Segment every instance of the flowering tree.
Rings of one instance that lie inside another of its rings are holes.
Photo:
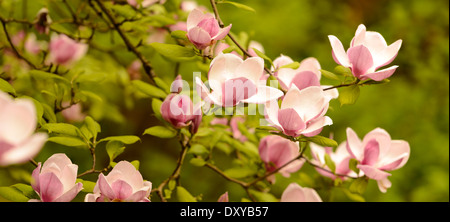
[[[84,0],[58,2],[49,0],[38,6],[34,17],[0,14],[2,26],[1,46],[4,53],[0,83],[0,166],[7,167],[31,164],[36,168],[28,173],[29,182],[0,187],[0,197],[13,201],[69,202],[78,197],[86,202],[123,201],[141,202],[156,201],[199,201],[202,197],[194,197],[181,182],[183,162],[189,161],[194,166],[210,169],[225,180],[239,185],[246,193],[242,201],[323,201],[314,187],[303,187],[292,181],[280,196],[276,196],[270,191],[277,174],[287,178],[305,165],[312,165],[320,175],[334,182],[327,186],[340,187],[351,200],[360,200],[369,180],[375,180],[381,192],[387,192],[392,185],[388,178],[393,170],[399,169],[407,163],[410,153],[409,142],[392,139],[389,133],[379,127],[361,137],[349,127],[346,131],[347,139],[340,144],[327,135],[320,135],[323,129],[333,124],[333,120],[327,115],[331,100],[337,99],[342,106],[356,103],[362,86],[387,83],[398,67],[382,68],[393,62],[402,45],[402,39],[389,44],[380,33],[366,30],[364,25],[359,25],[347,51],[336,36],[329,34],[330,54],[338,66],[332,71],[324,70],[316,58],[310,57],[298,62],[283,54],[273,60],[264,54],[264,47],[256,41],[241,38],[233,32],[232,24],[223,24],[216,4],[230,4],[245,11],[254,9],[236,2],[211,0],[209,6],[202,6],[190,1],[137,0],[120,1]],[[118,161],[118,156],[127,152],[127,148],[150,136],[175,141],[180,145],[166,148],[180,151],[173,172],[159,184],[150,177],[144,179],[138,168],[146,159]],[[141,101],[151,104],[153,114],[159,121],[136,135],[125,135],[113,130],[114,135],[105,136],[100,133],[109,126],[101,120],[115,120],[125,125],[132,122],[133,116],[122,115],[117,107],[133,107]],[[89,160],[89,168],[84,171],[63,152],[51,152],[50,145],[69,149],[74,147]],[[215,162],[216,151],[225,153],[232,159],[226,169]],[[33,159],[45,150],[50,156],[42,163]],[[228,201],[229,190],[215,198],[220,201]],[[334,81],[335,85],[321,85],[322,77]],[[192,73],[180,73],[180,66],[189,66]],[[106,154],[108,161],[97,161],[99,153]],[[5,8],[13,8],[12,2],[6,1],[0,3]]]

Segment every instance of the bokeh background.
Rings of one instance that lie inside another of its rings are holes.
[[[255,40],[263,44],[266,55],[273,59],[282,54],[287,55],[297,61],[310,57],[317,57],[323,69],[332,71],[336,65],[331,56],[331,49],[327,36],[331,34],[337,36],[347,48],[359,24],[365,24],[368,30],[380,32],[389,44],[399,39],[404,40],[399,54],[392,64],[400,65],[389,83],[362,87],[360,96],[355,105],[340,106],[339,102],[334,100],[328,114],[333,120],[334,124],[323,131],[322,135],[334,134],[334,139],[339,142],[345,140],[345,127],[352,127],[361,138],[367,133],[377,127],[387,130],[393,139],[402,139],[408,141],[411,147],[411,155],[407,165],[391,174],[392,187],[384,194],[379,191],[375,182],[371,181],[363,197],[368,201],[449,201],[449,0],[395,0],[358,1],[304,0],[275,1],[271,0],[244,0],[239,2],[254,8],[255,12],[246,11],[227,4],[219,4],[218,9],[225,24],[233,23],[233,33],[247,32],[251,40]],[[144,129],[161,123],[152,115],[150,100],[145,99],[128,102],[115,94],[123,93],[123,89],[113,89],[93,83],[92,87],[109,92],[108,98],[116,101],[117,107],[96,105],[90,107],[90,114],[101,121],[102,129],[99,138],[111,135],[141,135]],[[146,136],[142,136],[142,142],[129,146],[116,160],[140,160],[140,170],[144,178],[150,180],[156,186],[171,174],[175,166],[179,150],[177,141]],[[221,194],[228,190],[230,201],[239,201],[247,195],[240,186],[229,182],[207,168],[196,167],[186,161],[182,169],[181,183],[195,196],[201,195],[204,201],[216,201]],[[36,157],[36,161],[45,161],[53,152],[65,152],[79,167],[80,173],[91,167],[89,151],[47,144],[44,150]],[[279,176],[271,191],[278,199],[288,183],[294,181],[307,186],[309,181],[320,178],[313,168],[306,165],[301,170],[287,179]],[[6,186],[19,182],[29,181],[29,174],[34,167],[30,164],[0,168],[0,186]],[[110,58],[104,57],[93,49],[89,54],[101,61],[90,65],[113,72],[121,65],[104,66],[115,61]],[[151,57],[157,73],[166,73],[174,68],[160,58]],[[179,72],[188,80],[192,74],[192,65],[181,66]],[[102,147],[97,147],[98,162],[107,164],[108,159]],[[217,161],[226,169],[229,159],[218,154]],[[134,56],[123,49],[122,61],[130,62]],[[350,200],[337,192],[332,199],[336,201]],[[27,2],[31,10],[39,11],[38,3]],[[198,0],[199,4],[210,9],[209,0]],[[171,71],[164,78],[169,82],[174,76]],[[85,178],[96,182],[97,175],[91,175]]]

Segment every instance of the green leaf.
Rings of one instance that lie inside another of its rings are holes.
[[[37,70],[32,70],[29,72],[31,76],[32,77],[37,80],[45,80],[52,79],[60,81],[65,83],[69,85],[70,85],[70,81],[67,79],[63,77],[56,74],[43,71]]]
[[[279,200],[274,196],[270,193],[262,192],[251,189],[249,190],[250,194],[250,195],[254,196],[258,201],[263,202],[278,202]]]
[[[48,141],[52,142],[66,146],[73,147],[87,146],[87,144],[82,140],[78,138],[74,137],[58,136],[54,136],[56,137],[52,137],[48,138]]]
[[[137,169],[135,170],[139,170],[140,162],[138,160],[134,160],[129,163],[131,164]]]
[[[202,160],[204,159],[197,157],[192,158],[190,159],[190,163],[195,166],[200,167],[204,166],[206,164],[205,160]]]
[[[184,61],[188,61],[194,59],[196,54],[192,48],[189,48],[178,45],[172,44],[167,44],[155,42],[154,42],[150,44],[157,52],[166,58],[170,60],[182,62]]]
[[[350,77],[354,77],[353,76],[352,72],[350,68],[339,65],[335,67],[334,72],[336,74]]]
[[[80,191],[88,193],[92,193],[96,184],[95,182],[89,181],[88,181],[81,179],[77,178],[79,179],[76,179],[76,183],[81,182],[83,185],[83,189]]]
[[[39,199],[39,197],[35,191],[30,185],[21,183],[20,183],[9,186],[12,187],[20,191],[24,195],[28,198],[31,199]]]
[[[176,136],[178,132],[170,128],[162,126],[154,126],[145,130],[143,134],[144,135],[146,134],[154,136],[161,138],[172,138]]]
[[[354,193],[353,193],[347,189],[343,188],[342,190],[346,196],[350,199],[354,201],[361,202],[365,202],[364,196],[363,198],[360,194]]]
[[[86,127],[91,134],[94,139],[94,141],[96,141],[97,135],[100,131],[101,133],[101,127],[99,123],[95,121],[92,117],[88,116],[86,116],[84,121],[86,126]]]
[[[0,79],[0,90],[5,92],[10,93],[14,95],[16,95],[16,91],[15,90],[11,84],[5,80],[1,78]]]
[[[318,145],[326,147],[337,147],[338,145],[338,143],[334,140],[323,136],[317,135],[316,136],[310,137],[303,137],[306,139]]]
[[[246,10],[251,12],[255,12],[255,10],[253,8],[243,4],[235,2],[229,1],[220,1],[217,3],[225,3],[233,5],[238,8],[241,9]]]
[[[43,125],[42,128],[45,129],[50,133],[55,133],[62,134],[70,136],[77,137],[81,135],[81,131],[75,126],[71,124],[63,123],[50,123]]]
[[[195,155],[199,155],[199,156],[204,154],[208,154],[209,152],[209,151],[206,147],[201,144],[194,144],[189,148],[188,153],[190,153]]]
[[[171,37],[177,39],[188,40],[187,35],[186,37],[187,33],[188,32],[181,30],[176,30],[171,32]]]
[[[352,85],[347,87],[346,87],[341,90],[340,90],[338,99],[342,107],[342,105],[344,105],[348,104],[349,105],[354,104],[357,100],[360,94],[360,89],[358,85]]]
[[[155,82],[157,86],[161,89],[163,89],[166,93],[170,93],[170,87],[165,81],[158,77],[154,77]]]
[[[43,117],[48,120],[48,122],[52,123],[56,123],[57,122],[57,118],[52,107],[45,103],[41,103],[41,104],[43,108]]]
[[[132,84],[137,90],[150,97],[155,97],[164,99],[167,95],[167,93],[160,89],[154,86],[140,80],[135,80],[131,81]]]
[[[324,158],[326,166],[328,166],[329,169],[334,173],[336,169],[335,163],[334,162],[331,158],[327,153],[325,153]]]
[[[168,182],[168,186],[169,190],[174,190],[176,186],[176,180],[173,179]]]
[[[124,152],[125,148],[126,148],[123,143],[119,141],[116,141],[112,140],[114,141],[109,141],[106,145],[106,151],[109,157],[111,163],[112,162],[113,162],[115,158],[119,155]]]
[[[285,68],[298,69],[300,65],[300,63],[298,62],[294,62],[287,64],[280,67],[278,68],[280,69]]]
[[[250,176],[256,173],[255,172],[255,171],[251,169],[247,168],[238,167],[236,168],[231,168],[224,171],[224,174],[230,177],[238,179],[243,178],[249,177]]]
[[[258,140],[255,135],[254,133],[250,133],[247,128],[244,124],[243,122],[237,122],[238,128],[238,129],[242,134],[243,135],[250,141],[256,143],[258,142]]]
[[[335,74],[326,70],[321,69],[320,71],[321,71],[322,76],[324,76],[326,78],[336,80],[340,80],[338,76]]]
[[[267,60],[269,62],[272,67],[273,65],[273,63],[271,59],[266,55],[257,49],[255,48],[253,48],[253,49],[257,55],[265,60]]]
[[[0,196],[7,200],[14,202],[26,202],[30,199],[29,198],[25,196],[22,192],[17,189],[13,187],[0,187]]]
[[[349,189],[350,192],[358,194],[363,194],[365,191],[367,187],[368,183],[368,178],[364,177],[359,177],[359,178],[352,180],[354,181],[350,184]]]
[[[155,117],[162,121],[163,121],[163,120],[160,109],[161,109],[161,106],[163,102],[161,100],[153,98],[152,101],[151,106],[152,104],[152,109],[155,115]]]
[[[126,135],[122,136],[113,136],[104,138],[98,141],[98,143],[106,141],[117,141],[121,142],[125,144],[132,144],[138,142],[136,141],[140,141],[140,138],[136,136],[132,135]]]
[[[132,18],[135,14],[136,16],[136,11],[129,5],[127,4],[123,5],[116,4],[112,5],[111,4],[111,9],[116,13],[126,18]]]
[[[358,167],[357,169],[357,165],[359,164],[358,160],[352,158],[352,159],[349,160],[349,169],[353,171],[358,175],[359,175],[359,171],[360,171]]]
[[[182,202],[197,202],[196,198],[191,195],[186,189],[180,186],[177,186],[176,189],[176,193],[179,201]]]

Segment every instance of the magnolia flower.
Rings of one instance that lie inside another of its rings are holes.
[[[63,34],[58,35],[53,35],[50,42],[49,47],[49,57],[47,62],[56,64],[61,65],[70,65],[77,61],[86,54],[88,47],[86,44],[80,43],[74,40]]]
[[[70,107],[61,111],[61,115],[69,122],[82,122],[85,118],[88,115],[84,113],[83,112],[82,104],[78,103],[70,105],[70,101],[66,101],[62,103],[62,107]]]
[[[264,63],[263,58],[257,57],[248,58],[244,61],[238,56],[229,53],[225,54],[221,53],[211,61],[210,69],[208,75],[208,82],[212,91],[211,93],[198,76],[196,77],[197,91],[206,102],[216,104],[223,107],[230,107],[235,106],[240,103],[256,103],[261,104],[271,100],[277,99],[283,95],[282,91],[265,85],[265,81],[259,81],[263,75]]]
[[[296,183],[291,183],[287,187],[282,194],[280,202],[322,202],[321,198],[320,197],[314,189],[310,188],[304,188],[299,185]]]
[[[358,168],[368,177],[377,181],[380,191],[385,192],[391,187],[391,182],[386,178],[392,174],[385,172],[398,169],[405,165],[410,155],[410,147],[408,142],[401,140],[392,140],[389,134],[384,130],[380,128],[377,128],[366,134],[362,141],[358,137],[356,133],[351,128],[347,128],[347,149],[353,159],[354,158],[359,161]]]
[[[279,171],[284,177],[289,177],[291,173],[297,172],[304,164],[304,159],[300,160],[299,159],[293,160],[299,156],[299,147],[297,143],[276,135],[270,135],[263,138],[260,142],[258,150],[261,158],[265,164],[266,169],[269,173],[283,166]],[[273,174],[273,177],[269,177],[268,180],[274,183],[275,178]],[[293,161],[286,166],[285,166],[289,161]]]
[[[26,50],[27,51],[35,55],[42,51],[43,49],[47,48],[47,43],[43,41],[37,41],[36,36],[34,33],[30,33],[25,42],[24,46]]]
[[[0,90],[0,166],[3,166],[22,163],[27,161],[34,157],[42,148],[48,137],[46,133],[34,133],[37,123],[37,116],[34,104],[31,100],[25,99],[13,99],[7,94]]]
[[[397,55],[402,43],[402,40],[398,40],[392,44],[388,46],[384,38],[380,33],[371,31],[366,31],[366,28],[362,23],[358,28],[351,42],[350,47],[346,52],[342,44],[337,37],[330,35],[328,36],[331,44],[333,57],[336,63],[351,69],[354,76],[361,80],[371,79],[376,81],[380,81],[389,77],[393,74],[398,66],[392,66],[383,70],[375,71],[380,68],[387,65],[393,61]]]
[[[197,131],[202,119],[201,107],[199,102],[194,108],[192,101],[188,96],[180,94],[177,92],[168,95],[161,105],[160,111],[163,119],[172,124],[177,129],[192,125],[191,132],[195,133]],[[176,85],[177,81],[174,82]]]
[[[81,182],[76,183],[78,166],[72,163],[70,159],[64,153],[58,153],[53,155],[44,162],[43,167],[39,162],[36,169],[32,173],[32,188],[36,191],[42,200],[31,199],[32,202],[71,202],[83,188],[83,186]]]
[[[144,181],[140,172],[130,163],[126,161],[121,161],[116,164],[110,173],[106,176],[102,173],[100,174],[97,182],[94,188],[94,193],[85,195],[85,202],[150,202],[149,197],[152,187],[152,183],[148,181]]]
[[[220,196],[217,202],[229,202],[228,192],[226,192]]]
[[[341,175],[356,176],[354,172],[350,170],[349,166],[349,162],[351,158],[350,154],[348,152],[346,147],[346,143],[341,143],[337,148],[334,153],[331,147],[323,147],[318,145],[314,143],[310,143],[311,154],[313,158],[312,162],[318,165],[327,170],[332,171],[326,164],[325,159],[325,155],[329,155],[330,159],[334,162],[335,166],[335,173]],[[320,168],[315,169],[322,175],[330,178],[334,180],[338,177],[334,174],[326,171]],[[344,177],[340,176],[341,179],[347,179]]]
[[[273,101],[266,103],[266,118],[271,125],[280,130],[286,135],[296,137],[302,135],[309,137],[319,134],[324,126],[332,124],[332,120],[327,116],[324,116],[328,109],[331,96],[322,90],[322,88],[317,86],[313,86],[300,90],[294,85],[289,90],[284,97],[281,103],[281,108],[278,107],[278,101]]]
[[[217,41],[223,39],[227,35],[231,28],[231,24],[224,28],[220,28],[218,22],[212,14],[208,13],[204,14],[201,10],[197,9],[192,10],[187,19],[187,37],[198,49],[202,50],[209,46],[213,44]]]

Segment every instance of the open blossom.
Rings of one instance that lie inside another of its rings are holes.
[[[348,152],[346,147],[346,143],[342,143],[337,147],[334,153],[331,147],[322,147],[314,143],[310,143],[311,154],[313,158],[312,162],[318,165],[327,170],[332,170],[326,165],[325,158],[326,153],[334,163],[336,167],[335,169],[335,173],[340,175],[357,176],[349,167],[349,162],[351,158],[350,154]],[[322,175],[330,178],[334,180],[339,176],[321,169],[320,167],[315,169]],[[346,177],[340,176],[341,179],[346,179]]]
[[[302,187],[296,183],[291,183],[287,187],[282,194],[280,202],[322,202],[322,200],[315,190],[311,188],[304,188]]]
[[[198,49],[202,50],[209,46],[213,44],[217,41],[223,39],[227,35],[231,28],[231,24],[225,28],[221,28],[216,20],[212,14],[208,13],[204,13],[199,9],[192,10],[187,19],[187,37]]]
[[[293,161],[291,161],[299,156],[299,147],[298,143],[289,140],[280,136],[274,135],[270,135],[263,138],[260,142],[258,150],[259,150],[259,155],[265,164],[267,172],[271,172],[285,165],[290,161],[292,162],[278,171],[285,177],[289,177],[291,173],[297,172],[303,165],[305,161],[297,159]],[[268,177],[268,181],[274,182],[275,177]]]
[[[102,173],[100,174],[97,182],[94,188],[94,194],[87,194],[85,198],[85,202],[150,202],[149,197],[152,187],[152,183],[148,181],[144,181],[141,174],[132,164],[127,161],[121,161],[116,164],[110,173],[106,176]]]
[[[69,202],[74,199],[79,192],[84,188],[81,182],[76,183],[78,166],[72,163],[70,159],[63,153],[57,153],[48,158],[41,167],[41,163],[39,163],[36,169],[32,173],[33,182],[32,183],[32,188],[36,191],[42,200],[29,200],[31,201],[54,202]]]
[[[324,126],[332,124],[332,120],[327,116],[325,116],[329,106],[329,102],[332,98],[331,96],[323,91],[321,87],[313,86],[300,90],[294,85],[289,90],[284,97],[281,103],[280,109],[277,101],[273,101],[266,103],[266,118],[271,125],[280,130],[286,135],[296,137],[302,135],[309,137],[319,134]]]
[[[26,99],[20,99],[14,100],[7,94],[0,90],[0,166],[3,166],[22,163],[28,161],[36,155],[42,148],[48,137],[46,133],[35,133],[37,122],[37,116],[33,101]]]
[[[377,128],[366,134],[362,141],[358,137],[356,133],[351,128],[347,128],[347,143],[346,143],[348,151],[353,158],[359,161],[358,168],[368,177],[377,181],[380,191],[385,192],[391,187],[391,182],[386,178],[392,174],[385,172],[398,169],[405,165],[410,155],[410,147],[408,142],[401,140],[392,140],[388,132],[380,128]]]
[[[86,44],[78,42],[74,40],[63,34],[58,35],[53,35],[50,42],[49,47],[49,54],[48,63],[54,63],[60,65],[70,65],[80,59],[86,54],[88,47]]]
[[[366,28],[362,23],[358,28],[351,42],[350,47],[346,52],[342,44],[338,38],[332,35],[328,35],[332,48],[333,59],[340,65],[350,68],[355,77],[361,80],[371,79],[376,81],[380,81],[389,77],[393,74],[398,66],[392,66],[383,70],[375,71],[378,69],[391,63],[395,58],[402,44],[402,40],[398,40],[390,45],[388,46],[384,38],[380,33],[371,31],[366,31]]]
[[[196,77],[197,91],[203,100],[208,103],[212,103],[224,107],[231,107],[241,103],[253,103],[262,104],[271,100],[277,99],[283,95],[282,91],[272,87],[266,86],[265,81],[260,81],[261,77],[263,76],[264,62],[262,58],[258,57],[247,58],[244,62],[239,56],[228,53],[225,54],[221,53],[211,61],[210,69],[208,75],[208,81],[212,92],[205,86],[199,77]]]

